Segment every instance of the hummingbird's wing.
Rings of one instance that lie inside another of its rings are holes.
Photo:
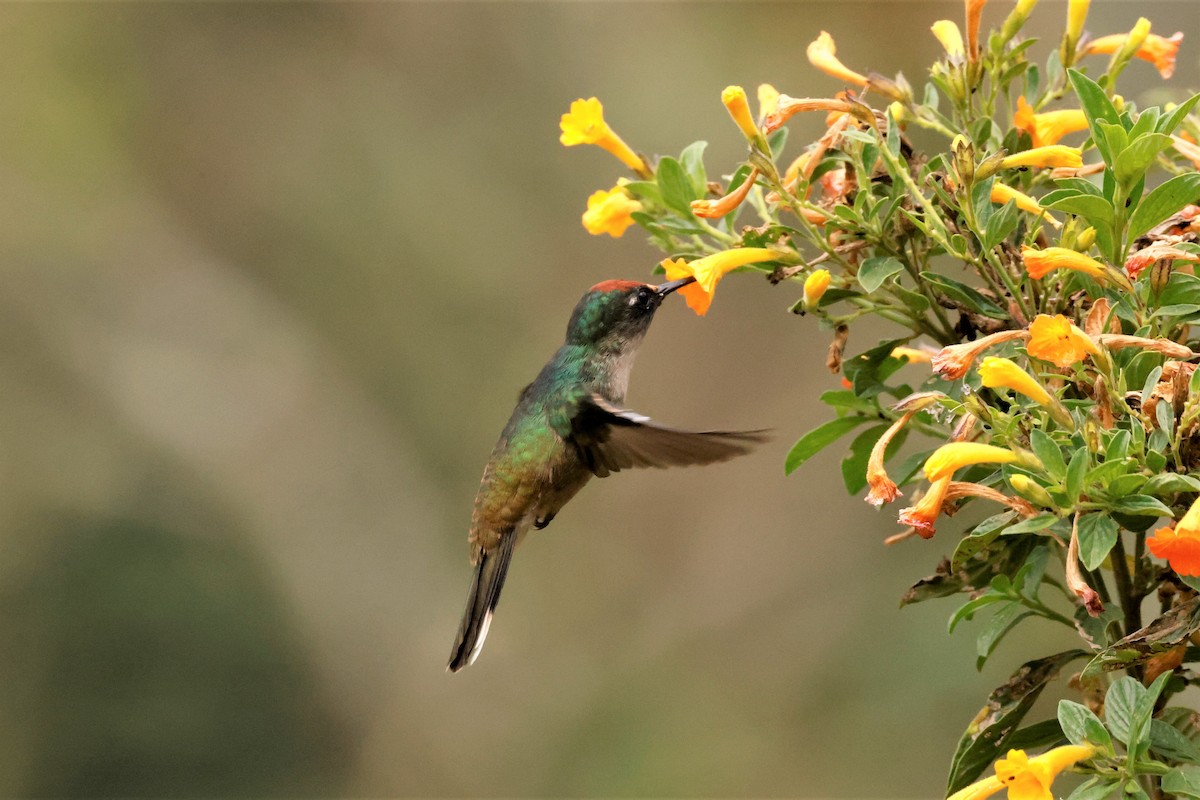
[[[749,452],[755,444],[767,441],[766,431],[746,431],[742,432],[712,431],[696,432],[679,430],[658,425],[649,418],[632,411],[618,407],[595,393],[580,402],[571,422],[570,440],[585,465],[600,478],[627,468],[700,465],[724,461]]]

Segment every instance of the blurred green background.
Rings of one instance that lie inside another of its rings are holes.
[[[465,536],[478,475],[519,391],[558,344],[570,309],[586,287],[606,278],[647,278],[657,257],[634,229],[621,240],[586,235],[578,220],[588,195],[622,173],[603,151],[559,146],[557,119],[575,97],[601,96],[611,124],[639,151],[674,154],[703,137],[710,175],[727,174],[745,150],[717,97],[725,84],[770,81],[794,96],[830,94],[841,86],[807,66],[803,47],[826,28],[850,67],[920,77],[939,50],[927,27],[939,17],[961,18],[961,3],[813,3],[482,3],[2,5],[0,23],[0,795],[740,796],[925,797],[938,795],[956,739],[988,694],[1018,663],[1065,643],[1054,630],[1004,644],[982,675],[975,673],[973,631],[944,636],[950,602],[897,610],[898,596],[947,552],[959,525],[945,522],[937,540],[882,547],[895,519],[843,494],[837,446],[785,479],[782,459],[796,436],[830,416],[815,397],[838,382],[823,366],[828,333],[786,312],[799,290],[743,276],[729,279],[704,320],[674,302],[660,313],[635,369],[629,404],[678,426],[774,428],[777,438],[750,457],[709,469],[626,473],[594,483],[518,555],[483,658],[459,676],[443,672],[469,582]],[[1088,29],[1099,34],[1127,30],[1139,13],[1187,36],[1176,78],[1164,84],[1146,63],[1131,66],[1125,94],[1146,103],[1199,90],[1200,13],[1184,2],[1094,3]],[[1065,5],[1045,1],[1029,30],[1060,31]],[[817,118],[793,122],[792,151],[819,134]],[[984,24],[997,22],[1013,4],[993,0]],[[851,352],[872,341],[857,330]]]

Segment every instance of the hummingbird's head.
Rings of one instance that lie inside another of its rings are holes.
[[[580,300],[573,311],[567,330],[567,342],[575,344],[622,346],[639,341],[646,331],[656,311],[666,296],[681,287],[695,280],[691,276],[683,279],[656,285],[633,281],[611,280],[595,284]]]

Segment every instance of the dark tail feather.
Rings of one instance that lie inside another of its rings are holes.
[[[474,662],[484,642],[509,565],[517,536],[511,533],[502,535],[500,543],[493,551],[482,553],[477,564],[464,615],[450,659],[448,667],[449,671],[456,672]]]

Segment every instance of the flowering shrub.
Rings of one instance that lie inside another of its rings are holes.
[[[832,442],[858,429],[841,468],[848,490],[881,507],[910,494],[891,541],[933,537],[942,520],[969,505],[981,509],[932,574],[911,586],[902,603],[960,596],[949,630],[987,614],[978,636],[978,667],[1019,624],[1036,617],[1066,627],[1078,640],[1073,648],[1021,665],[969,724],[952,759],[947,793],[961,799],[986,797],[1006,787],[1012,798],[1051,798],[1050,783],[1065,768],[1088,774],[1072,798],[1200,796],[1200,714],[1172,703],[1198,676],[1186,666],[1200,657],[1200,521],[1200,385],[1190,325],[1200,320],[1200,149],[1195,96],[1168,107],[1138,108],[1117,94],[1117,80],[1136,57],[1170,78],[1182,36],[1160,37],[1143,18],[1129,32],[1093,37],[1084,31],[1088,1],[1070,0],[1064,36],[1043,67],[1032,62],[1020,33],[1037,0],[1018,1],[994,31],[981,32],[985,0],[966,0],[964,29],[945,19],[931,26],[943,52],[918,93],[902,77],[855,71],[840,61],[830,34],[822,32],[806,50],[811,65],[846,82],[848,89],[831,98],[793,98],[766,84],[758,88],[756,116],[742,87],[729,86],[720,98],[748,143],[747,158],[711,183],[703,159],[705,142],[692,143],[677,157],[645,158],[607,125],[599,99],[577,100],[561,121],[563,145],[595,144],[614,154],[633,174],[589,198],[584,224],[591,233],[619,236],[636,223],[667,256],[659,265],[668,279],[695,277],[682,292],[696,314],[707,313],[719,282],[730,272],[765,274],[774,284],[803,286],[792,310],[815,318],[833,334],[827,362],[844,386],[821,396],[836,416],[801,438],[786,457],[789,473]],[[1026,720],[1041,691],[1071,664],[1076,700],[1063,699],[1055,719]],[[870,314],[894,324],[895,336],[851,357],[845,356],[853,323]],[[801,112],[824,114],[826,133],[786,155],[787,121]],[[921,434],[934,444],[901,457],[908,434]]]

